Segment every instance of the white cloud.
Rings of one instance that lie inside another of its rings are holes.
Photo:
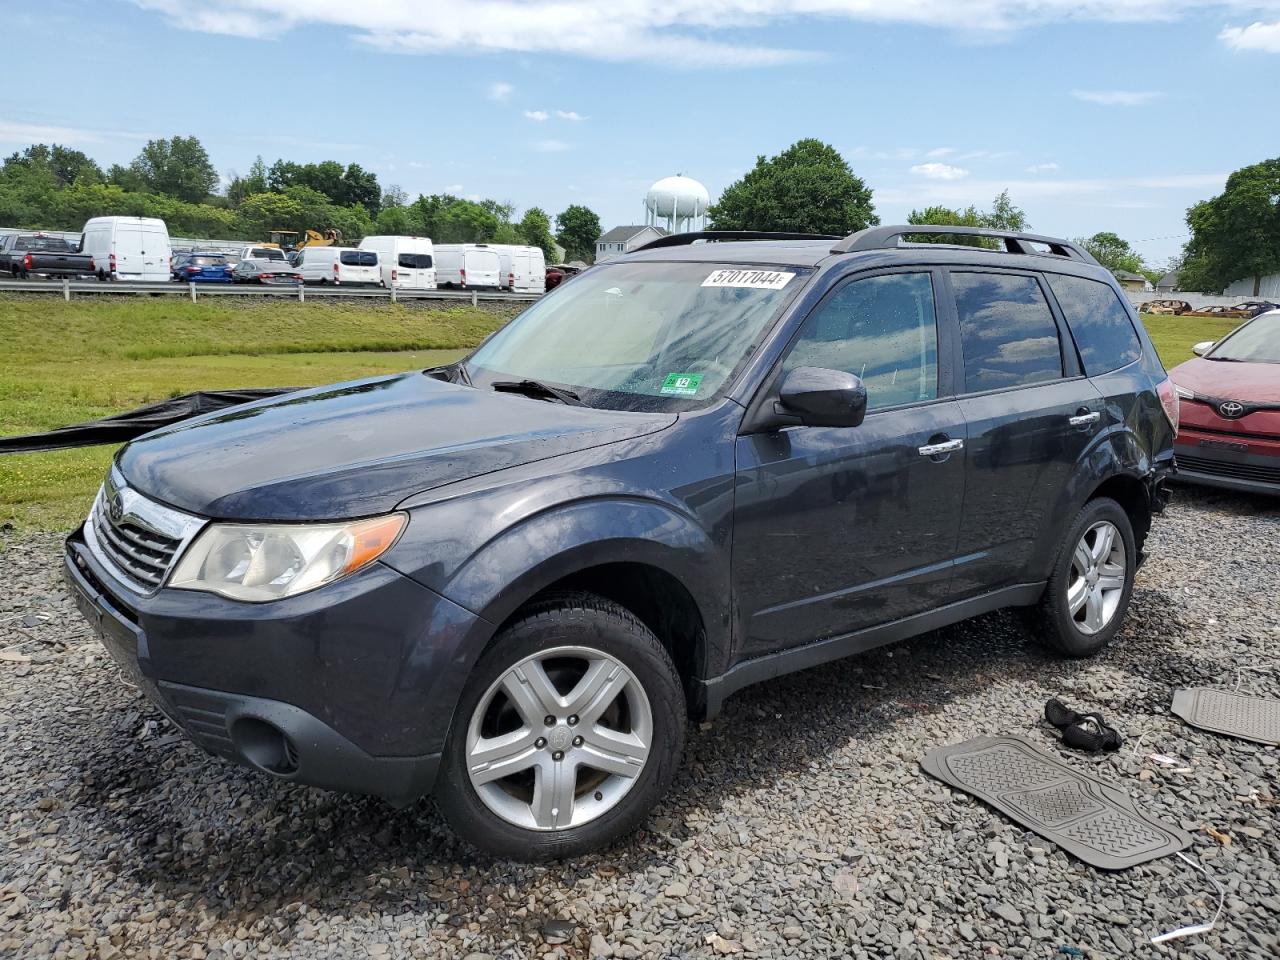
[[[570,145],[562,141],[554,139],[544,139],[536,142],[532,147],[539,152],[562,152],[570,149]]]
[[[27,123],[0,119],[0,143],[13,144],[56,143],[65,145],[98,143],[121,140],[144,141],[151,135],[134,132]]]
[[[938,180],[957,180],[968,176],[969,171],[959,167],[937,162],[931,162],[912,166],[910,172],[929,179]]]
[[[577,122],[586,120],[588,118],[573,111],[555,110],[556,116],[560,119]]]
[[[1153,91],[1106,90],[1091,90],[1073,89],[1070,94],[1075,98],[1085,102],[1106,106],[1134,107],[1144,105],[1162,96],[1161,92]]]
[[[444,187],[444,191],[449,194],[459,195],[463,192],[464,188],[462,184],[452,184]]]
[[[1035,174],[1038,173],[1055,171],[1059,169],[1059,164],[1053,161],[1031,165],[1026,168],[1026,172]]]
[[[1074,203],[1113,206],[1117,201],[1128,204],[1146,202],[1133,196],[1137,191],[1184,191],[1219,192],[1226,181],[1226,173],[1209,173],[1107,178],[1067,178],[1033,177],[1016,180],[983,178],[960,181],[932,180],[925,182],[914,181],[900,186],[878,186],[875,193],[877,204],[914,204],[944,203],[951,204],[986,203],[993,196],[1006,189],[1019,201],[1049,197],[1067,197]]]
[[[539,122],[543,122],[549,120],[549,114],[543,110],[526,110],[523,114],[525,118]]]
[[[1269,53],[1280,53],[1280,20],[1270,23],[1257,21],[1246,27],[1226,27],[1219,35],[1219,39],[1232,49],[1239,51],[1257,51]]]
[[[183,0],[133,0],[138,6],[164,14],[176,28],[256,38],[278,36],[302,25],[322,25],[350,31],[359,42],[394,53],[549,53],[608,61],[636,61],[689,69],[763,67],[821,58],[817,52],[742,42],[742,31],[755,29],[763,37],[770,26],[804,19],[816,22],[839,20],[873,24],[901,24],[944,29],[967,35],[1005,36],[1022,29],[1069,22],[1150,23],[1205,16],[1206,12],[1280,14],[1280,0],[964,0],[902,0],[893,4],[878,0],[631,0],[607,5],[594,0],[470,0],[464,5],[401,0],[354,4],[346,0],[224,0],[201,9]],[[1225,30],[1223,40],[1234,44],[1238,29],[1241,43],[1270,45],[1265,24]]]
[[[488,89],[488,95],[489,99],[497,101],[503,101],[507,99],[515,89],[510,83],[499,81],[491,84]]]
[[[941,159],[956,153],[956,149],[949,147],[941,147],[930,150],[926,155],[928,158]]]

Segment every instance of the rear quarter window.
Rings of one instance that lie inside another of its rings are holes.
[[[1095,377],[1126,365],[1141,357],[1142,348],[1128,312],[1113,289],[1108,284],[1084,278],[1047,274],[1047,280],[1061,308],[1078,349],[1086,374]]]
[[[357,251],[345,251],[340,254],[340,260],[342,264],[349,266],[378,266],[378,261],[377,254],[372,251]]]
[[[431,255],[426,254],[406,253],[401,253],[398,257],[398,265],[403,268],[410,269],[424,269],[431,268],[433,264]]]

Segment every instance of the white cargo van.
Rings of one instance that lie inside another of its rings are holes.
[[[278,246],[249,245],[241,248],[238,255],[238,260],[263,260],[286,261],[288,258],[285,252]]]
[[[381,279],[378,253],[349,247],[326,246],[308,246],[299,251],[293,265],[302,275],[305,283],[315,284],[378,285]]]
[[[443,244],[435,246],[435,266],[438,285],[465,288],[498,288],[502,285],[501,276],[501,262],[497,247],[485,244]]]
[[[117,280],[159,282],[167,283],[170,278],[171,243],[166,224],[161,219],[123,216],[107,216],[89,219],[84,226],[81,239],[81,251],[92,256],[97,276],[101,280]]]
[[[544,293],[546,289],[546,266],[544,253],[541,248],[534,246],[504,245],[491,245],[499,252],[502,288],[516,292]]]
[[[384,286],[410,290],[435,289],[437,284],[432,241],[427,237],[387,235],[376,235],[363,238],[358,249],[374,251],[378,254],[381,274],[381,281]]]

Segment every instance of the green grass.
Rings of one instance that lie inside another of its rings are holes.
[[[244,301],[192,304],[171,299],[63,300],[0,296],[0,341],[6,352],[0,371],[0,436],[27,434],[97,418],[193,390],[261,386],[305,386],[436,365],[453,359],[505,322],[506,315],[468,306],[435,310],[409,306]],[[82,518],[116,447],[104,446],[36,454],[0,455],[0,520],[24,529],[66,530]]]
[[[45,298],[0,296],[0,341],[6,353],[0,371],[0,436],[32,433],[96,418],[197,389],[267,386],[305,386],[434,365],[451,360],[503,323],[506,317],[467,306],[443,309],[382,305],[241,301],[192,304],[170,298],[63,301]],[[67,530],[82,518],[116,448],[104,446],[36,454],[0,455],[0,520],[24,529]],[[1235,327],[1236,320],[1142,316],[1164,364],[1170,368],[1192,356],[1192,343],[1217,339]]]

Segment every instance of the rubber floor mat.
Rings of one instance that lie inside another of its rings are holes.
[[[958,744],[931,749],[920,762],[924,772],[987,803],[1011,819],[1091,865],[1106,870],[1120,870],[1182,850],[1191,844],[1191,837],[1179,828],[1137,810],[1126,792],[1079,771],[1019,738],[983,736]]]
[[[1176,689],[1171,711],[1190,725],[1204,730],[1270,745],[1280,745],[1280,700],[1257,697],[1206,688]]]

